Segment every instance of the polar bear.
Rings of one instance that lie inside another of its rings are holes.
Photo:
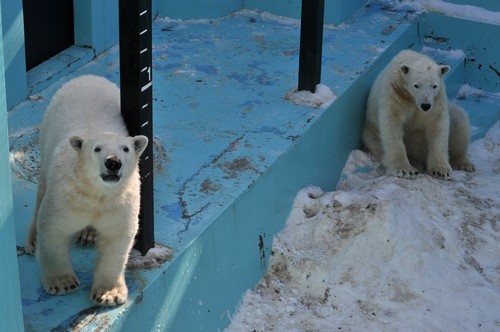
[[[79,285],[79,281],[72,268],[69,252],[72,236],[82,230],[98,231],[97,245],[99,254],[89,298],[99,305],[112,306],[122,304],[127,300],[128,292],[124,275],[126,263],[138,228],[138,219],[140,204],[140,180],[137,161],[149,142],[146,136],[129,137],[120,112],[120,93],[118,87],[106,79],[98,76],[86,75],[74,79],[63,85],[56,93],[50,103],[40,128],[40,140],[41,158],[40,175],[33,219],[25,246],[26,253],[36,253],[41,269],[42,286],[48,294],[60,295],[74,291]]]
[[[453,168],[473,172],[475,167],[469,160],[467,155],[470,127],[467,115],[459,106],[448,102],[443,77],[451,70],[449,65],[439,65],[427,56],[410,50],[404,50],[397,54],[393,59],[377,77],[370,92],[367,103],[366,118],[362,136],[364,145],[386,169],[387,174],[405,178],[413,178],[421,171],[426,170],[429,174],[444,179],[450,179]]]

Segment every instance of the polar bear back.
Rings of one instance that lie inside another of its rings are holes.
[[[43,156],[49,157],[59,144],[66,144],[71,136],[89,137],[104,133],[113,133],[125,136],[129,135],[120,112],[120,91],[116,85],[104,78],[92,75],[85,75],[74,79],[62,86],[55,94],[45,114],[41,127],[40,143]]]

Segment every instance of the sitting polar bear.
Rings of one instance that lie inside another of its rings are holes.
[[[74,291],[80,284],[72,268],[69,252],[71,239],[74,234],[85,229],[96,230],[99,236],[97,243],[99,256],[89,297],[97,304],[110,306],[124,304],[128,295],[124,274],[127,261],[138,227],[138,219],[140,204],[140,180],[137,161],[149,142],[146,136],[129,137],[120,112],[120,93],[118,87],[104,78],[87,75],[72,80],[61,87],[54,96],[43,119],[40,131],[41,161],[40,175],[33,221],[31,225],[25,248],[27,253],[35,253],[41,266],[42,284],[47,293],[59,295]]]
[[[458,106],[448,102],[443,78],[450,69],[449,65],[438,65],[429,57],[410,50],[403,50],[391,61],[375,80],[368,98],[365,124],[362,137],[365,147],[385,166],[387,174],[405,178],[413,178],[421,171],[427,170],[429,174],[445,179],[450,179],[453,168],[473,172],[475,167],[469,160],[467,155],[470,128],[467,114]]]

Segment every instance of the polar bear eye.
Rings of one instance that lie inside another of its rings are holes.
[[[101,150],[101,148],[99,147],[95,147],[94,150],[94,152],[100,152]]]
[[[432,88],[435,89],[437,88],[437,85],[433,85]]]
[[[128,147],[124,147],[123,150],[125,152],[129,152],[129,148]]]
[[[419,85],[418,84],[414,84],[414,88],[418,89],[419,87]]]

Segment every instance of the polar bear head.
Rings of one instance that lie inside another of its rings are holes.
[[[426,58],[422,58],[408,64],[402,64],[400,68],[405,84],[406,91],[409,93],[414,100],[418,108],[423,111],[428,111],[432,109],[435,97],[439,94],[444,85],[443,80],[444,76],[449,72],[451,66],[445,65],[439,65],[430,59]]]
[[[109,186],[113,186],[123,182],[122,179],[128,179],[137,167],[139,158],[145,149],[148,143],[148,137],[140,135],[132,137],[123,136],[111,133],[105,133],[89,138],[74,136],[70,137],[69,142],[73,149],[77,151],[80,174],[84,176],[94,184],[97,182]]]

